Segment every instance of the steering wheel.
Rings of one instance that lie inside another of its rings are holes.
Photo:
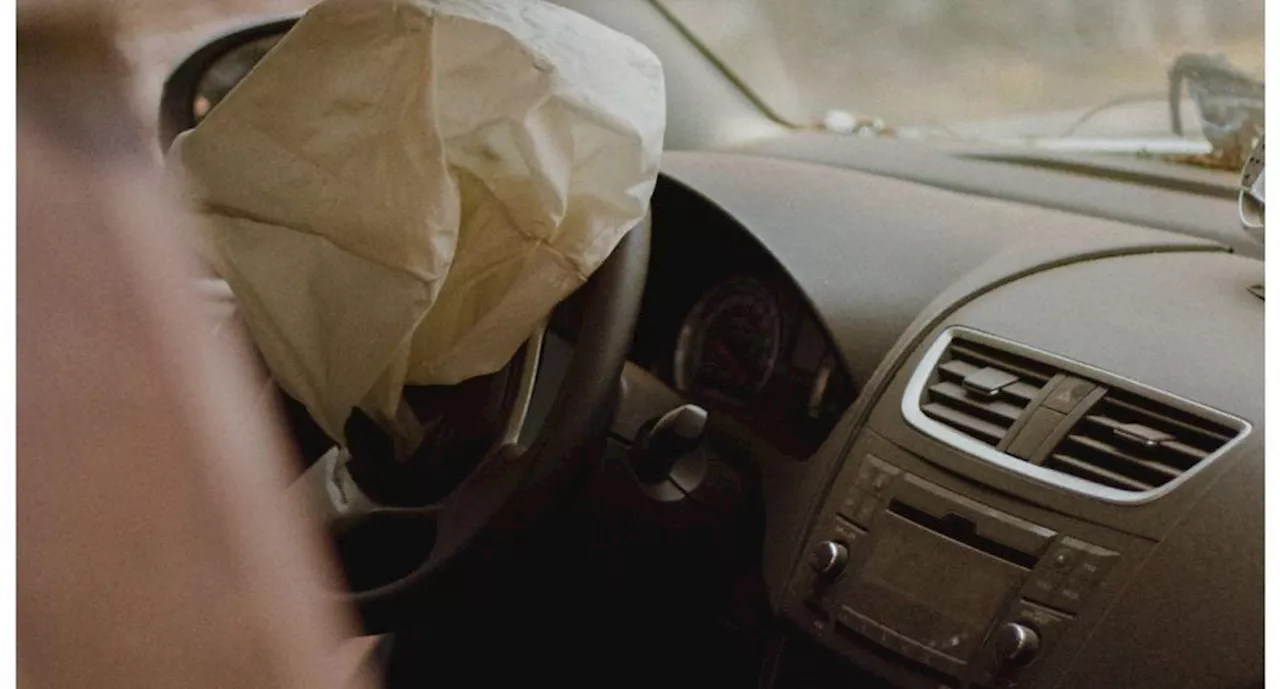
[[[487,562],[566,489],[581,467],[574,460],[586,444],[604,432],[639,314],[649,259],[650,219],[647,214],[625,237],[584,286],[581,328],[562,383],[536,436],[525,450],[510,442],[489,453],[453,491],[433,505],[418,510],[430,512],[435,524],[435,540],[428,556],[409,573],[388,583],[343,595],[355,605],[369,633],[393,630],[451,604],[462,586],[473,587],[485,576]],[[380,505],[364,497],[342,515],[345,520],[406,509]],[[525,376],[538,386],[537,357],[524,356]],[[508,415],[524,415],[524,409],[517,402],[508,411]]]
[[[648,266],[650,219],[647,214],[621,241],[610,256],[581,289],[582,317],[577,341],[560,386],[537,435],[524,450],[510,441],[499,446],[474,465],[451,492],[427,506],[410,508],[380,504],[362,492],[346,469],[340,450],[329,451],[293,487],[321,506],[328,521],[347,528],[380,516],[427,518],[434,530],[429,554],[392,581],[340,594],[356,606],[369,633],[393,630],[451,603],[450,594],[483,578],[486,562],[552,501],[578,472],[573,460],[586,443],[603,433],[635,329]],[[225,35],[188,57],[166,80],[161,99],[159,145],[166,152],[178,134],[198,124],[193,106],[204,74],[230,53],[262,41],[273,41],[297,19],[289,18]],[[538,377],[538,343],[536,334],[508,366],[522,369],[517,399],[503,410],[507,428],[519,428]],[[394,548],[405,545],[403,540],[375,545]]]

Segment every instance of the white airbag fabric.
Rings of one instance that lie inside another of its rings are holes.
[[[344,420],[359,406],[402,439],[413,432],[399,405],[404,384],[449,384],[500,369],[558,302],[583,283],[645,212],[656,180],[666,117],[661,64],[642,44],[570,11],[536,0],[329,0],[313,8],[201,124],[176,142],[170,160],[191,200],[207,220],[210,255],[235,294],[251,332],[278,382],[305,406],[331,436],[342,440]]]

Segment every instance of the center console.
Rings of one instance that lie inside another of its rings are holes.
[[[1095,637],[1101,622],[1122,593],[1145,593],[1134,575],[1182,515],[1179,498],[1211,483],[1219,458],[1249,434],[1249,425],[1240,419],[1064,358],[960,326],[943,330],[907,362],[871,412],[868,423],[849,442],[784,591],[784,612],[822,644],[901,687],[990,687],[1056,686],[1085,647],[1126,642]]]
[[[799,614],[808,628],[837,650],[856,657],[871,655],[906,666],[928,686],[976,682],[991,687],[1015,686],[1044,663],[1033,662],[1069,643],[1080,614],[1105,599],[1104,585],[1126,556],[1114,533],[1106,546],[1088,540],[1059,520],[1034,521],[966,497],[914,472],[920,462],[874,433],[866,433],[855,453],[860,461],[848,463],[830,497],[808,552],[809,561],[797,571],[790,593],[800,604]],[[1144,551],[1142,542],[1128,550]]]

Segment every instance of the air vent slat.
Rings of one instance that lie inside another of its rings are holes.
[[[1211,427],[1208,421],[1195,425],[1141,406],[1137,403],[1125,400],[1117,396],[1110,396],[1103,401],[1113,417],[1122,418],[1133,418],[1145,424],[1171,433],[1181,438],[1187,443],[1197,446],[1220,446],[1231,440],[1234,434],[1230,429]]]
[[[1070,434],[1067,439],[1095,453],[1094,457],[1100,462],[1116,465],[1127,463],[1128,467],[1112,466],[1117,472],[1127,475],[1131,475],[1135,472],[1148,472],[1154,475],[1150,481],[1157,483],[1163,483],[1179,476],[1182,472],[1169,466],[1153,461],[1145,460],[1127,453],[1114,445],[1084,435]]]
[[[1151,455],[1152,459],[1176,468],[1175,476],[1206,457],[1208,453],[1186,445],[1175,440],[1166,440],[1154,446],[1141,448]],[[1118,452],[1127,447],[1135,447],[1134,443],[1123,438],[1122,431],[1124,424],[1112,418],[1096,414],[1089,414],[1082,419],[1080,430],[1089,433],[1091,437],[1100,437],[1106,444],[1116,447]]]
[[[1163,443],[1162,448],[1167,450],[1178,453],[1192,460],[1197,462],[1204,459],[1209,456],[1209,453],[1175,441]]]
[[[938,370],[940,374],[950,374],[942,377],[954,380],[961,380],[966,376],[980,369],[980,367],[957,359],[954,359],[940,364]]]
[[[973,343],[956,341],[951,344],[950,353],[953,358],[976,364],[978,368],[990,366],[1012,373],[1025,380],[1033,381],[1042,385],[1056,373],[1051,369],[1028,359]]]
[[[1145,491],[1162,486],[1182,476],[1220,449],[1234,437],[1232,429],[1153,400],[1144,399],[1126,391],[1111,389],[1097,402],[1051,453],[1051,458],[1044,466],[1085,478],[1084,473],[1093,472],[1100,484],[1131,491]]]
[[[1002,393],[1019,398],[1025,404],[1021,405],[1024,407],[1036,398],[1042,386],[1035,386],[1021,382],[1017,382],[1003,389]]]
[[[986,400],[976,399],[957,384],[948,382],[941,382],[929,387],[929,391],[933,397],[944,397],[960,406],[984,416],[995,422],[1000,423],[999,419],[1003,419],[1005,426],[1009,426],[1018,419],[1024,407],[1014,405],[999,399],[993,400]]]
[[[1047,467],[1097,483],[1124,490],[1141,491],[1149,490],[1156,487],[1107,470],[1068,455],[1059,453],[1054,453],[1046,464]]]
[[[941,404],[933,403],[922,405],[921,410],[928,416],[979,439],[989,442],[993,445],[999,443],[1007,429],[992,423],[978,419]]]
[[[957,359],[943,363],[938,367],[939,377],[945,381],[959,382],[969,375],[981,369],[981,367]],[[1040,381],[1037,377],[1037,384],[1031,384],[1019,381],[1004,388],[1001,394],[1008,394],[1026,403],[1033,401],[1038,394],[1045,381]]]
[[[1042,388],[1057,373],[1049,367],[1024,357],[989,346],[958,339],[951,341],[932,372],[930,383],[924,390],[920,402],[922,412],[940,423],[993,447],[997,446],[1039,395]],[[990,386],[990,395],[976,393],[971,388],[981,388],[986,392],[985,386]]]

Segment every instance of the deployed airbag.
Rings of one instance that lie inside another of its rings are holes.
[[[169,160],[191,201],[206,220],[210,258],[234,292],[252,335],[280,386],[304,404],[327,433],[341,441],[347,416],[358,406],[404,441],[413,435],[415,423],[400,403],[403,385],[453,384],[501,368],[556,304],[582,284],[645,213],[657,176],[665,121],[664,81],[658,59],[638,42],[564,8],[531,0],[326,0],[311,10],[198,127],[176,140]]]

